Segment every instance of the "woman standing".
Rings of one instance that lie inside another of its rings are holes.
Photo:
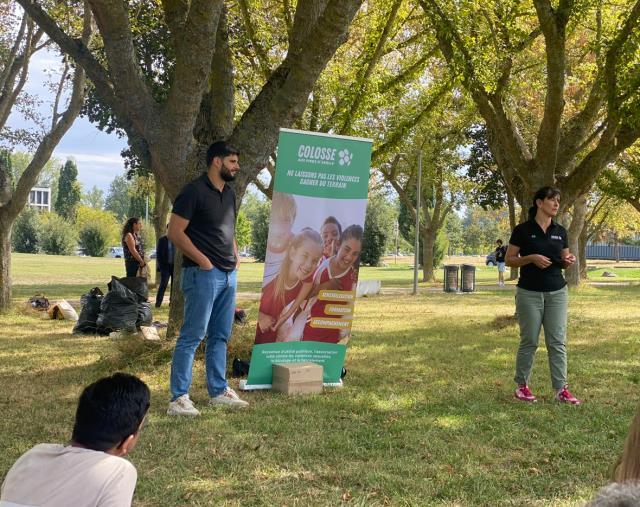
[[[137,217],[132,217],[127,220],[123,228],[122,235],[122,244],[125,262],[126,274],[127,277],[133,277],[137,275],[138,269],[145,266],[144,255],[144,250],[140,234],[142,227],[142,221]]]
[[[508,266],[521,268],[516,297],[516,308],[520,331],[520,343],[516,359],[515,381],[517,385],[514,395],[517,400],[535,402],[536,398],[529,389],[528,384],[539,339],[540,329],[544,327],[545,341],[548,352],[552,383],[557,401],[577,405],[581,402],[569,392],[567,384],[566,333],[567,321],[568,291],[562,270],[574,264],[576,258],[569,250],[566,230],[554,221],[559,209],[560,191],[552,187],[543,187],[535,193],[532,206],[529,210],[529,220],[516,226],[510,238],[505,260]]]

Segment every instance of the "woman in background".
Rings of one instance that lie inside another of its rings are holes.
[[[122,231],[122,243],[126,272],[126,277],[133,277],[137,276],[138,270],[146,265],[144,258],[144,250],[140,233],[142,226],[142,221],[137,217],[131,217],[126,221]]]

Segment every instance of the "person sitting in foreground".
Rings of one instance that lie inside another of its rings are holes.
[[[112,376],[99,380],[85,388],[79,399],[71,442],[66,446],[55,444],[38,444],[19,458],[9,471],[2,486],[0,497],[0,507],[130,507],[137,479],[136,468],[123,457],[135,447],[150,403],[150,392],[146,384],[134,376],[118,372]]]
[[[640,481],[640,405],[629,428],[622,454],[614,466],[612,478],[613,482],[621,483],[632,481]]]
[[[640,505],[640,484],[637,482],[627,482],[625,483],[613,483],[608,485],[600,490],[595,498],[584,507],[636,507]]]

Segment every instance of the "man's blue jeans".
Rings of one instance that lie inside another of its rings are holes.
[[[200,343],[206,335],[205,358],[206,377],[209,396],[213,397],[222,394],[227,387],[226,372],[227,343],[230,337],[234,318],[236,286],[236,271],[226,272],[214,268],[208,272],[197,267],[187,267],[182,270],[181,286],[184,296],[184,321],[174,351],[171,370],[170,385],[172,400],[188,393],[192,380],[192,370],[195,353]]]

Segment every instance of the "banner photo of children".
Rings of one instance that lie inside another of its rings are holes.
[[[282,129],[280,134],[261,297],[255,339],[248,378],[243,389],[270,388],[272,364],[312,361],[323,366],[325,384],[340,384],[340,377],[351,330],[367,201],[371,146],[371,140]]]

